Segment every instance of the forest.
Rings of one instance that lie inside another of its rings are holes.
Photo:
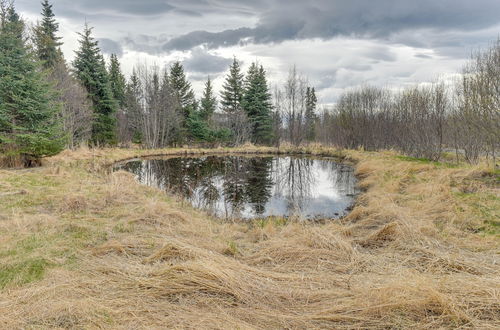
[[[93,147],[138,145],[149,149],[180,146],[236,146],[246,144],[278,146],[286,142],[296,146],[315,142],[345,148],[371,150],[393,149],[410,156],[438,161],[444,151],[453,151],[457,157],[476,164],[484,154],[495,164],[500,135],[500,40],[495,40],[488,49],[475,52],[454,83],[437,82],[395,89],[366,86],[345,91],[333,107],[319,106],[315,89],[296,67],[292,67],[283,85],[273,85],[267,80],[265,68],[257,61],[251,64],[247,72],[242,72],[240,61],[235,57],[229,67],[222,90],[217,92],[208,76],[202,96],[196,96],[182,63],[177,61],[166,67],[144,64],[137,64],[129,78],[123,74],[118,56],[112,54],[107,62],[93,35],[93,28],[87,24],[79,35],[79,45],[73,63],[67,63],[60,49],[62,43],[58,33],[59,26],[49,1],[43,1],[40,21],[32,28],[19,16],[12,2],[1,0],[0,54],[1,58],[0,85],[0,162],[5,166],[29,166],[38,162],[40,158],[56,154],[64,149],[88,145]]]

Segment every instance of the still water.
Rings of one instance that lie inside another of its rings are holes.
[[[345,215],[353,204],[357,193],[355,177],[351,166],[339,163],[332,159],[315,159],[303,157],[258,156],[232,156],[178,157],[158,159],[147,159],[132,161],[118,166],[116,168],[134,173],[140,182],[182,196],[195,207],[206,210],[210,213],[221,218],[244,219],[261,218],[271,216],[296,216],[307,219],[339,218]]]

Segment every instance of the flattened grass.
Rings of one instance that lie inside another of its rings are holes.
[[[194,150],[172,149],[151,151],[119,149],[67,151],[46,161],[46,166],[32,171],[0,171],[0,192],[25,191],[20,195],[0,195],[0,328],[237,328],[254,329],[277,328],[500,328],[500,267],[497,261],[499,249],[496,218],[500,207],[499,188],[490,170],[483,166],[448,166],[399,158],[394,152],[340,151],[320,146],[275,149],[246,146],[238,149]],[[190,153],[296,153],[341,157],[355,165],[363,192],[354,210],[343,220],[321,223],[269,219],[245,223],[229,223],[214,219],[155,189],[139,185],[129,173],[108,171],[107,166],[115,161],[147,155],[181,154]]]

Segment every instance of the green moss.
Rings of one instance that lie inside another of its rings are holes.
[[[478,193],[468,192],[455,192],[453,195],[459,199],[460,203],[467,205],[472,212],[473,215],[481,219],[484,225],[480,228],[478,228],[478,231],[489,235],[500,235],[500,213],[500,197],[494,194],[490,193],[476,192]],[[464,211],[463,207],[459,206],[458,211]]]
[[[2,289],[8,286],[18,286],[30,283],[42,279],[49,264],[45,259],[41,258],[33,258],[17,263],[4,265],[0,265],[0,288]]]

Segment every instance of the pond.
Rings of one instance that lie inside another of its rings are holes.
[[[353,205],[357,191],[353,167],[337,162],[332,158],[315,159],[307,157],[230,155],[230,156],[175,157],[157,159],[144,159],[131,161],[124,164],[117,165],[116,169],[132,172],[142,184],[152,186],[182,196],[195,207],[205,210],[217,217],[229,219],[246,219],[263,218],[272,216],[287,217],[295,216],[305,219],[330,219],[345,216]]]

